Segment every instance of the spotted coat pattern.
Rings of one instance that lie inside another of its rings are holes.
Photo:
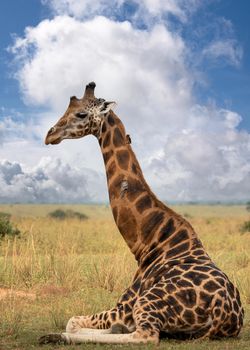
[[[91,133],[97,137],[102,152],[106,170],[110,202],[115,222],[118,228],[138,263],[138,268],[130,287],[125,290],[114,308],[89,316],[74,316],[69,320],[66,331],[70,333],[75,333],[84,328],[112,329],[116,332],[132,332],[134,339],[157,342],[160,336],[181,339],[234,337],[238,335],[242,326],[244,312],[241,304],[239,292],[226,275],[216,266],[208,255],[193,228],[184,218],[173,211],[164,204],[154,195],[144,179],[143,174],[131,146],[131,138],[126,134],[122,121],[109,109],[110,104],[101,99],[92,99],[88,97],[84,103],[71,99],[71,104],[65,114],[46,138],[46,143],[58,143],[64,138],[76,138]],[[75,116],[79,111],[78,102],[81,108],[84,104],[83,112],[88,110],[88,117],[80,121]],[[86,108],[86,103],[90,103],[91,108]],[[62,123],[64,129],[60,129]]]

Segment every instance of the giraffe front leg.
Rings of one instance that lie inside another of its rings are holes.
[[[74,333],[75,334],[69,333],[64,333],[60,336],[64,339],[64,344],[76,344],[88,343],[111,344],[132,344],[149,343],[153,343],[158,344],[158,338],[154,337],[149,337],[141,336],[138,332],[134,332],[129,334],[106,334],[94,333],[90,334]]]
[[[48,334],[39,338],[39,343],[42,344],[54,343],[55,344],[65,344],[78,343],[82,338],[82,342],[95,341],[92,339],[99,339],[101,335],[107,335],[113,333],[119,334],[132,332],[134,329],[132,315],[132,309],[125,308],[122,304],[118,304],[118,306],[110,310],[89,316],[74,316],[70,318],[67,324],[65,333],[54,333]]]
[[[69,343],[72,335],[78,335],[76,339],[80,336],[93,338],[93,335],[98,336],[111,334],[109,333],[117,334],[132,333],[135,329],[132,312],[132,310],[136,299],[136,295],[132,287],[125,290],[116,307],[107,311],[104,311],[100,313],[89,316],[74,316],[70,318],[67,324],[65,333],[56,333],[50,334],[40,337],[39,342],[40,344],[55,343]]]
[[[66,333],[88,332],[84,330],[107,330],[102,334],[109,333],[129,333],[134,331],[134,324],[132,314],[132,307],[129,307],[128,304],[118,303],[116,307],[110,310],[106,311],[89,316],[75,316],[71,317],[67,324],[66,329]]]
[[[129,333],[134,332],[135,328],[133,316],[133,308],[135,301],[136,303],[137,296],[135,291],[133,285],[126,289],[123,293],[115,307],[109,310],[89,316],[75,316],[70,319],[66,327],[66,332],[68,333],[85,332],[84,329],[111,329],[111,333]]]
[[[103,330],[110,329],[111,325],[110,321],[109,320],[109,315],[111,311],[110,309],[109,311],[105,311],[94,315],[86,316],[74,316],[70,318],[66,326],[66,332],[69,333],[84,332],[85,329],[98,330]]]
[[[95,334],[107,334],[111,333],[111,329],[108,322],[104,322],[101,318],[105,316],[103,315],[108,315],[109,311],[106,311],[99,314],[94,315],[90,316],[74,316],[70,318],[66,326],[66,333],[51,333],[40,337],[38,341],[40,345],[49,344],[49,343],[56,344],[71,344],[72,342],[77,343],[76,339],[81,335],[92,339]],[[107,318],[107,316],[104,317]]]
[[[162,327],[162,322],[159,317],[161,316],[155,310],[154,304],[146,298],[139,298],[135,304],[131,313],[126,314],[125,309],[128,310],[125,305],[120,304],[115,308],[109,311],[109,315],[100,314],[94,315],[89,318],[84,317],[82,318],[71,318],[68,325],[66,333],[61,334],[67,344],[95,343],[114,344],[127,344],[150,343],[158,344],[159,340],[159,332]],[[100,327],[103,324],[98,322],[104,318],[110,321],[111,329],[102,331],[94,330],[94,332],[88,331],[80,326],[91,326],[88,322],[97,323]],[[133,322],[129,328],[128,315],[133,321],[135,318],[135,326]]]
[[[80,329],[74,333],[70,332],[60,333],[51,333],[40,337],[38,341],[40,345],[49,344],[49,343],[56,344],[64,344],[64,345],[73,343],[74,339],[78,339],[79,335],[81,338],[81,335],[90,339],[99,335],[104,334],[111,334],[111,328],[109,329],[100,329],[86,328],[82,328]]]

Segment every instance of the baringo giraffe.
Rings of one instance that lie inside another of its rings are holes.
[[[130,145],[131,139],[125,132],[123,124],[111,109],[114,103],[95,98],[94,93],[95,83],[88,83],[83,99],[72,97],[68,108],[64,115],[48,133],[46,139],[46,144],[57,144],[67,138],[79,138],[89,134],[96,136],[99,142],[103,156],[107,175],[110,202],[116,224],[138,263],[138,269],[131,285],[123,294],[114,308],[91,316],[74,316],[68,322],[65,333],[45,335],[39,339],[41,343],[53,342],[76,343],[90,342],[111,343],[119,343],[158,342],[161,335],[178,339],[234,337],[238,335],[243,323],[243,311],[238,291],[223,272],[215,265],[207,254],[192,227],[185,219],[164,205],[151,191],[144,178],[140,167]]]

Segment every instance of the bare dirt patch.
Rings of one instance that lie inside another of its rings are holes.
[[[27,292],[19,290],[15,290],[6,288],[0,288],[0,300],[1,300],[8,297],[28,298],[34,300],[36,299],[36,294],[34,293]]]
[[[60,287],[53,285],[46,285],[42,287],[39,294],[42,295],[46,295],[44,296],[51,295],[60,295],[65,296],[69,293],[69,289],[65,287]]]

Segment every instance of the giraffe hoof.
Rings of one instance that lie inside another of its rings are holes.
[[[59,333],[52,333],[50,334],[49,334],[42,336],[38,339],[39,344],[41,345],[50,344],[48,343],[59,344],[67,344],[66,338],[61,334]]]
[[[113,324],[111,328],[111,334],[126,334],[130,333],[128,328],[124,325],[119,323],[115,323],[117,324]]]

